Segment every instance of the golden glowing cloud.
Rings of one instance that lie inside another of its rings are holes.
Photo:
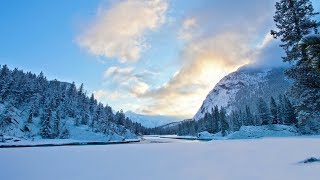
[[[198,109],[206,95],[221,78],[230,72],[235,70],[240,66],[249,62],[249,54],[248,47],[245,47],[246,39],[242,38],[241,34],[229,32],[224,33],[203,39],[198,39],[189,43],[183,53],[182,57],[185,64],[180,71],[175,74],[168,83],[159,88],[148,91],[140,97],[153,98],[151,103],[147,108],[139,109],[145,113],[151,112],[157,114],[182,115],[191,117]]]

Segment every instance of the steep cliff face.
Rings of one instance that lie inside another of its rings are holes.
[[[266,100],[269,100],[271,96],[276,97],[280,94],[284,94],[290,85],[292,83],[284,76],[284,68],[276,68],[262,69],[245,66],[240,68],[236,71],[227,75],[219,81],[216,85],[209,93],[198,111],[193,118],[194,120],[198,120],[204,117],[205,112],[211,112],[211,110],[214,106],[225,107],[228,114],[233,110],[243,110],[245,105],[248,105],[254,112],[256,109],[256,101],[258,97],[262,97]]]

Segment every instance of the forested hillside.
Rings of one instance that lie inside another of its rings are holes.
[[[42,72],[38,75],[28,72],[27,73],[17,69],[11,70],[5,65],[0,68],[0,133],[16,137],[29,138],[57,139],[64,138],[85,139],[90,137],[91,141],[97,137],[104,140],[116,140],[126,138],[136,138],[136,135],[144,133],[147,130],[138,123],[133,123],[130,119],[126,117],[122,110],[114,114],[110,106],[97,102],[93,94],[89,97],[83,87],[83,85],[76,87],[75,83],[67,83],[56,80],[48,81]]]

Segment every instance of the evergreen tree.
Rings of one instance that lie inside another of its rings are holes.
[[[214,133],[216,133],[220,131],[220,120],[219,109],[217,105],[214,107],[214,112],[213,110],[214,114],[213,112],[214,126],[215,130]]]
[[[246,116],[245,118],[245,113],[241,110],[239,110],[238,112],[238,116],[240,123],[241,121],[241,126],[246,126],[247,125]]]
[[[82,120],[81,114],[77,114],[75,118],[74,123],[75,126],[79,126]]]
[[[70,132],[67,128],[65,124],[62,126],[62,130],[61,133],[60,138],[64,139],[68,139],[70,136]]]
[[[70,86],[68,90],[66,96],[67,94],[66,104],[67,102],[67,113],[69,117],[76,118],[76,113],[77,115],[76,108],[76,103],[77,91],[74,81]]]
[[[46,111],[43,116],[42,118],[40,132],[40,136],[43,138],[52,138],[52,133],[51,122],[50,122],[51,120],[52,112],[50,108],[49,108],[44,111]]]
[[[27,123],[32,123],[33,121],[33,108],[31,108],[29,112],[28,119],[27,118]]]
[[[270,100],[270,107],[271,119],[273,124],[278,124],[278,107],[273,97],[271,97]]]
[[[90,126],[91,128],[95,128],[97,123],[98,123],[100,118],[102,108],[101,110],[101,106],[103,105],[99,104],[98,107],[97,107],[92,119]]]
[[[284,96],[280,95],[278,97],[278,115],[279,123],[282,124],[284,123],[284,113],[285,109],[284,106],[283,97]]]
[[[12,74],[8,68],[7,65],[4,65],[1,70],[0,75],[0,84],[1,89],[0,94],[1,102],[4,102],[6,98],[9,94],[11,91],[12,93],[12,88],[14,81],[12,77]]]
[[[258,100],[258,101],[257,105],[258,117],[262,123],[262,125],[272,124],[271,123],[270,118],[270,114],[269,109],[267,103],[263,100],[264,99],[260,97]]]
[[[239,115],[236,111],[232,111],[230,118],[232,123],[232,127],[233,131],[238,131],[242,125],[239,119]]]
[[[214,119],[213,115],[214,111],[212,107],[211,112],[212,113],[208,113],[209,128],[208,131],[210,133],[214,133],[215,132]]]
[[[285,96],[284,97],[284,123],[288,125],[289,125],[297,124],[298,120],[297,122],[296,116],[295,109],[289,99]]]
[[[254,118],[253,114],[252,114],[249,106],[247,104],[245,109],[246,115],[246,119],[245,117],[247,124],[248,125],[254,125]]]
[[[89,119],[89,115],[86,113],[85,113],[81,115],[81,124],[86,125],[88,125]]]
[[[14,107],[10,104],[9,104],[5,106],[4,109],[3,113],[0,114],[0,129],[4,128],[11,124],[12,122],[12,116],[14,111],[13,109]]]
[[[92,94],[89,101],[90,107],[89,105],[89,110],[92,115],[94,111],[95,109],[95,105],[96,107],[97,103],[94,97],[94,94]]]
[[[227,132],[225,131],[229,130],[229,125],[227,121],[226,115],[226,111],[225,108],[221,107],[220,111],[219,115],[220,114],[221,130],[222,136],[226,136],[227,134]]]
[[[125,118],[125,114],[124,114],[122,109],[116,113],[116,122],[121,125],[124,125]]]
[[[301,60],[306,54],[299,49],[299,43],[303,36],[310,34],[312,29],[315,33],[319,33],[317,29],[319,25],[317,21],[312,19],[315,15],[319,14],[314,12],[314,9],[310,0],[281,0],[275,4],[276,10],[274,17],[274,21],[276,24],[277,30],[271,30],[271,34],[276,38],[280,38],[283,44],[279,45],[285,50],[286,56],[282,58],[285,61],[292,61]]]
[[[196,135],[195,121],[191,120],[190,122],[189,120],[189,134],[192,135]]]
[[[318,32],[319,22],[313,19],[318,13],[315,13],[312,4],[309,0],[279,0],[281,1],[276,3],[276,12],[274,18],[278,31],[271,31],[271,34],[276,38],[280,38],[283,43],[281,46],[285,51],[286,55],[282,60],[292,62],[293,66],[285,72],[289,77],[294,79],[294,83],[289,92],[290,94],[298,103],[295,105],[299,114],[300,121],[306,121],[320,116],[320,74],[313,68],[309,66],[309,59],[307,50],[303,48],[299,48],[299,43],[302,39],[313,31],[316,35]]]
[[[207,112],[206,112],[204,116],[205,127],[206,131],[213,133],[212,132],[211,126],[212,128],[211,123],[211,114]]]
[[[59,137],[60,131],[60,119],[59,110],[58,112],[57,110],[56,115],[54,119],[54,123],[53,130],[55,137],[55,138]]]
[[[300,46],[302,49],[303,50],[307,52],[308,58],[308,65],[315,69],[319,74],[320,72],[320,36],[318,35],[311,35],[304,37],[301,41]]]
[[[78,93],[78,97],[82,97],[84,94],[84,92],[83,83],[82,83],[79,88]]]
[[[3,89],[8,85],[6,85],[8,82],[9,77],[10,79],[10,71],[8,67],[6,66],[8,65],[4,65],[4,67],[3,65],[0,71],[0,90],[1,90],[0,92],[2,92]]]

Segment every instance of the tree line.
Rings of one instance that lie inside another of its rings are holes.
[[[232,111],[227,114],[226,109],[222,107],[215,106],[210,112],[205,113],[204,117],[196,121],[191,119],[185,120],[178,124],[177,128],[163,128],[157,132],[161,134],[167,134],[190,135],[195,135],[199,132],[206,131],[213,134],[221,132],[221,135],[224,136],[231,132],[237,131],[243,126],[257,126],[275,124],[293,125],[298,126],[297,121],[295,109],[292,103],[287,96],[283,95],[279,95],[277,99],[271,97],[268,103],[263,98],[259,98],[256,102],[256,110],[253,112],[247,105],[241,110]]]

